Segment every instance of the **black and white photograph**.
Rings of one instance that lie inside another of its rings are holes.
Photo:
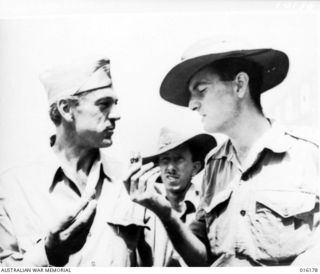
[[[293,269],[297,272],[320,272],[319,145],[319,68],[320,6],[317,1],[197,1],[193,0],[161,1],[132,0],[88,1],[15,1],[0,1],[0,272],[14,272],[23,269],[49,269],[53,272],[70,272],[87,267],[101,274],[106,267],[225,267],[242,271],[259,271],[259,265],[274,269]]]

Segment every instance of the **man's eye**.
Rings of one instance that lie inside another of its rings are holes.
[[[161,158],[160,161],[162,163],[166,163],[170,160],[167,158]]]
[[[184,160],[184,158],[183,157],[179,157],[178,160],[178,162],[183,162]]]
[[[199,95],[200,94],[204,93],[207,89],[208,88],[204,88],[198,91]]]
[[[104,102],[100,104],[102,107],[106,108],[110,108],[113,104],[113,102]]]

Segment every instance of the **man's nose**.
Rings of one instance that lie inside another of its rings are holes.
[[[167,171],[171,172],[175,172],[176,170],[175,165],[172,161],[168,163],[167,167]]]
[[[197,100],[191,97],[189,101],[188,107],[190,107],[188,108],[194,111],[198,111],[200,108],[200,102]]]
[[[110,114],[109,112],[109,117],[107,117],[111,120],[114,120],[115,121],[120,119],[121,118],[119,110],[119,107],[116,105],[114,105],[111,109]]]

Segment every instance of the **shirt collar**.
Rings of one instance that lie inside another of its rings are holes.
[[[268,119],[269,123],[270,123],[270,127],[255,143],[253,148],[251,149],[256,153],[260,153],[266,149],[276,154],[279,154],[287,152],[291,147],[291,143],[284,129],[275,121],[271,119]]]
[[[58,158],[55,154],[52,148],[54,144],[55,140],[55,135],[54,135],[50,137],[50,151],[48,151],[47,156],[47,162],[50,167],[50,172],[52,172],[48,175],[50,176],[49,184],[48,189],[49,187],[49,191],[52,191],[55,187],[58,182],[61,181],[61,174],[64,174],[63,168]],[[121,172],[117,166],[117,161],[116,163],[110,159],[99,150],[99,154],[93,165],[100,165],[100,174],[102,174],[111,182],[119,176],[117,174]]]
[[[276,153],[282,153],[286,152],[291,148],[291,144],[283,127],[276,122],[276,121],[272,119],[267,119],[270,123],[271,127],[267,130],[257,142],[256,144],[259,148],[260,152],[264,149],[268,149]],[[217,148],[217,150],[211,152],[208,158],[208,161],[210,158],[219,159],[225,157],[228,161],[232,161],[233,157],[235,157],[236,153],[234,148],[230,139],[226,140],[221,146]]]
[[[191,183],[190,187],[186,194],[185,199],[185,201],[189,201],[196,209],[197,203],[198,205],[199,195],[199,190],[197,190],[195,184]]]
[[[184,201],[186,206],[184,211],[179,214],[182,221],[183,220],[185,222],[188,215],[193,213],[196,212],[197,206],[199,203],[199,191],[198,191],[193,183],[191,183],[191,184],[188,191],[187,192]]]
[[[232,158],[235,153],[234,147],[233,147],[230,139],[227,139],[221,146],[216,149],[218,150],[213,150],[210,154],[212,155],[208,155],[208,159],[212,158],[211,157],[215,159],[227,158],[228,161],[231,161]]]

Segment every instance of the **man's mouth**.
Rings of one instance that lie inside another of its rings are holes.
[[[179,179],[179,176],[175,175],[166,175],[166,178],[170,180],[175,180]]]
[[[106,129],[105,131],[105,135],[109,137],[111,137],[114,133],[114,128],[110,129]]]

